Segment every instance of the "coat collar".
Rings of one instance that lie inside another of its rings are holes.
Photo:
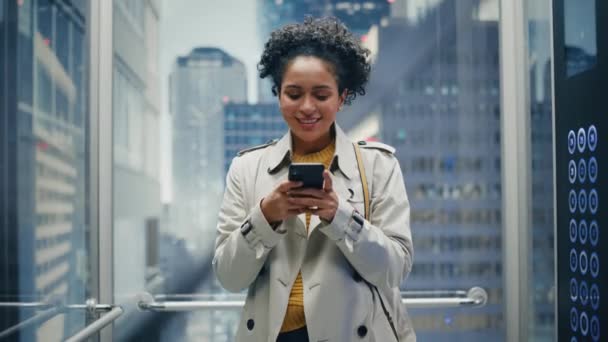
[[[356,174],[357,163],[353,145],[351,141],[341,129],[338,125],[334,123],[333,128],[335,130],[336,148],[334,157],[330,165],[330,171],[333,172],[338,169],[350,180],[352,176]],[[271,147],[267,171],[272,174],[276,173],[291,163],[292,149],[292,140],[291,133],[289,130],[275,145]]]

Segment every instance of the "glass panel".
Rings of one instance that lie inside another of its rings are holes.
[[[146,292],[160,293],[170,291],[179,291],[179,287],[172,287],[172,284],[182,284],[182,279],[176,276],[187,274],[186,269],[194,267],[182,241],[175,239],[165,233],[170,225],[161,201],[160,164],[160,76],[158,68],[158,42],[160,1],[126,0],[115,0],[113,4],[113,137],[113,194],[113,244],[114,248],[113,273],[114,302],[125,307],[125,313],[114,323],[114,340],[143,340],[131,337],[139,329],[147,329],[144,325],[149,316],[144,315],[130,304],[139,293]],[[163,265],[164,258],[170,260],[172,264]]]
[[[531,232],[532,236],[528,274],[529,274],[529,337],[535,341],[555,341],[555,291],[554,225],[553,152],[552,101],[553,93],[551,83],[552,62],[551,43],[551,0],[526,2],[528,26],[529,79],[531,124],[532,190],[532,227]]]
[[[504,341],[503,273],[502,268],[500,104],[498,0],[320,1],[271,0],[220,2],[185,1],[178,5],[172,2],[142,1],[143,7],[135,7],[130,0],[114,0],[114,264],[115,302],[131,304],[137,293],[199,293],[224,298],[225,293],[210,271],[218,208],[222,197],[225,173],[237,150],[282,136],[286,129],[268,81],[258,81],[256,66],[269,32],[289,22],[302,21],[305,14],[337,16],[345,22],[372,52],[374,65],[366,96],[358,97],[350,108],[339,114],[338,121],[353,139],[379,140],[396,147],[412,206],[411,221],[416,256],[412,274],[402,286],[402,290],[459,290],[481,285],[489,292],[489,304],[480,309],[415,309],[410,312],[420,341]],[[144,315],[132,309],[114,326],[119,339],[139,339],[160,335],[163,340],[233,341],[240,311],[210,310],[184,314]]]
[[[86,322],[86,313],[82,310],[69,310],[47,315],[57,303],[82,304],[92,295],[91,273],[94,262],[89,252],[88,194],[89,190],[88,77],[88,4],[81,1],[17,0],[0,3],[1,18],[10,20],[0,20],[0,66],[4,72],[0,86],[0,159],[0,276],[0,302],[47,303],[47,307],[28,308],[18,307],[0,307],[0,337],[13,341],[58,341],[70,336],[82,328]],[[9,329],[33,317],[44,318],[21,329]]]
[[[403,290],[453,290],[481,286],[487,290],[489,296],[488,305],[479,309],[411,309],[413,324],[420,341],[504,341],[502,229],[500,122],[499,33],[498,1],[448,1],[408,1],[402,6],[391,6],[391,16],[366,35],[365,40],[372,49],[375,62],[368,93],[354,104],[352,113],[343,118],[346,127],[350,126],[355,136],[362,139],[377,139],[393,146],[402,167],[411,203],[411,222],[415,253],[415,260],[411,275],[402,285]],[[371,131],[364,129],[364,125],[378,127]]]

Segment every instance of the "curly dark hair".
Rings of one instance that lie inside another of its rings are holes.
[[[258,68],[260,78],[271,77],[273,83],[272,91],[275,96],[279,94],[282,80],[285,69],[289,62],[298,56],[314,56],[330,63],[333,67],[340,94],[347,90],[345,104],[349,104],[356,96],[365,94],[364,86],[368,82],[371,67],[368,60],[369,50],[361,46],[358,39],[350,32],[344,24],[334,17],[315,18],[307,17],[302,24],[290,24],[274,31],[265,45]]]

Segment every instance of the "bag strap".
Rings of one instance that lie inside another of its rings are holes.
[[[353,143],[354,148],[358,166],[360,176],[362,184],[364,199],[364,216],[367,221],[370,221],[371,212],[370,211],[370,199],[368,185],[366,176],[365,169],[362,159],[359,146],[355,143]],[[391,316],[385,305],[381,295],[377,287],[361,277],[365,281],[372,292],[372,296],[374,289],[378,295],[383,311],[393,332],[397,342],[399,341],[398,335]]]
[[[369,198],[369,193],[367,180],[364,166],[363,165],[360,149],[357,144],[353,143],[359,171],[363,189],[364,201],[364,216],[366,220],[370,221],[370,212],[369,205],[370,207]]]

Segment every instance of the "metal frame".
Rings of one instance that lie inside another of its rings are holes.
[[[90,81],[89,85],[90,111],[90,152],[91,188],[90,194],[91,214],[91,254],[94,258],[92,293],[100,302],[113,303],[114,299],[113,286],[113,205],[112,201],[113,183],[113,143],[112,102],[113,32],[113,1],[91,1],[90,6]],[[100,335],[102,341],[112,341],[112,328],[101,331]]]
[[[506,324],[506,341],[528,341],[529,312],[528,311],[530,268],[528,264],[531,247],[531,214],[530,210],[531,194],[531,149],[528,66],[527,53],[527,24],[525,0],[501,0],[500,5],[501,105],[502,111],[501,121],[502,145],[503,236],[504,300]]]
[[[554,4],[552,0],[550,2],[550,45],[551,67],[551,83],[552,95],[551,93],[552,102],[551,106],[552,110],[552,131],[553,181],[553,204],[554,208],[553,212],[554,232],[554,275],[555,293],[558,294],[558,267],[557,224],[557,190],[557,174],[556,147],[556,129],[555,110],[556,106],[555,91],[555,67],[554,24]],[[557,298],[554,302],[554,337],[559,338],[558,312],[559,306],[559,301]]]

